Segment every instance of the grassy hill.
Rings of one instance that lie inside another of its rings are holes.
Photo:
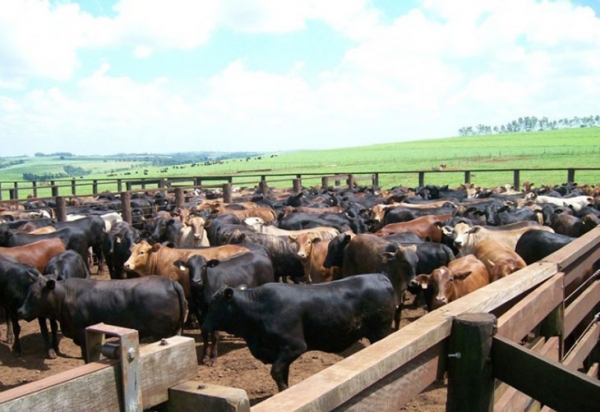
[[[274,186],[291,187],[291,181],[295,174],[316,173],[322,174],[382,172],[380,179],[381,186],[387,188],[398,185],[417,186],[417,174],[395,174],[386,172],[411,171],[428,171],[442,163],[448,166],[444,173],[426,174],[426,183],[458,185],[464,180],[463,170],[531,169],[600,167],[600,128],[580,128],[526,133],[447,138],[314,151],[277,152],[227,159],[207,165],[192,166],[188,163],[178,167],[170,166],[168,172],[161,172],[165,165],[154,166],[149,162],[121,160],[112,156],[104,158],[77,156],[62,160],[57,157],[25,157],[22,164],[1,167],[20,158],[0,158],[0,180],[4,189],[10,185],[6,182],[21,181],[23,173],[61,173],[66,165],[80,167],[90,173],[83,176],[72,176],[77,179],[106,179],[123,178],[232,175],[254,174],[258,175],[289,174],[291,178],[269,185]],[[566,181],[566,172],[550,172],[522,171],[520,181],[529,180],[539,185],[562,183]],[[472,172],[471,181],[482,186],[495,186],[513,182],[512,171],[498,173]],[[576,180],[580,183],[600,183],[600,171],[581,171],[576,173]],[[303,180],[304,185],[319,184],[319,179]],[[116,190],[116,185],[107,185],[99,190]]]

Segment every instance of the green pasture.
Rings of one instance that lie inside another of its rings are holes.
[[[478,185],[490,187],[513,183],[513,169],[554,169],[600,167],[600,128],[583,128],[513,134],[456,137],[314,151],[272,152],[250,158],[228,159],[219,164],[195,166],[185,165],[181,168],[168,167],[168,173],[161,173],[162,166],[151,166],[141,163],[80,157],[63,160],[56,158],[26,158],[26,163],[0,169],[0,179],[4,199],[8,198],[7,189],[13,186],[13,181],[22,181],[22,173],[59,173],[66,163],[94,172],[83,177],[75,176],[78,194],[92,193],[92,179],[98,179],[98,191],[117,191],[115,178],[124,179],[187,177],[232,176],[234,186],[255,186],[262,175],[266,175],[269,186],[289,188],[297,174],[303,175],[303,186],[320,185],[320,177],[311,178],[305,174],[331,175],[338,173],[352,173],[358,177],[379,171],[380,187],[406,186],[415,188],[418,184],[418,171],[425,171],[425,184],[447,184],[454,187],[464,182],[464,170],[471,170],[471,182]],[[540,185],[565,183],[567,178],[567,171],[548,171],[524,170],[519,173],[521,182],[528,180]],[[600,171],[576,171],[577,183],[600,183]],[[71,195],[71,179],[67,179],[59,190],[60,195]],[[38,196],[50,196],[50,189],[44,189],[42,183],[38,183]],[[446,170],[440,173],[432,170],[441,164],[446,164]],[[20,190],[19,197],[25,197],[27,190]],[[358,184],[368,184],[368,180],[359,180]],[[116,173],[116,177],[107,177],[108,173]],[[509,169],[504,172],[492,172],[500,169]],[[0,159],[0,165],[4,161],[16,158]],[[193,185],[191,180],[182,184]],[[269,176],[282,173],[281,177]],[[23,182],[23,188],[31,184]],[[142,174],[144,169],[148,171],[147,175]],[[220,182],[205,182],[216,185]]]

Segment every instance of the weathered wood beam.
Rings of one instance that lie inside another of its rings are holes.
[[[589,314],[600,301],[600,280],[597,280],[583,292],[565,309],[564,332],[564,338],[568,337],[585,316]]]
[[[591,378],[581,373],[573,371],[567,367],[557,362],[545,359],[541,356],[505,338],[498,336],[494,338],[492,349],[492,366],[495,377],[501,380],[555,410],[564,411],[570,410],[584,412],[590,412],[597,411],[600,404],[600,381]]]
[[[0,393],[0,410],[31,411],[55,411],[66,410],[89,411],[116,411],[121,410],[122,399],[120,362],[103,360],[99,362],[94,362]],[[193,378],[197,375],[197,357],[194,339],[181,336],[175,336],[165,340],[165,346],[158,342],[140,347],[143,409],[155,406],[168,400],[168,388]],[[163,373],[168,364],[168,373]]]

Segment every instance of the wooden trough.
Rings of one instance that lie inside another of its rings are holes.
[[[553,408],[558,410],[597,411],[600,400],[597,351],[600,334],[600,274],[597,270],[600,257],[600,226],[546,258],[426,315],[395,333],[251,408],[252,411],[322,411],[361,410],[396,411],[448,372],[448,410],[526,411]],[[248,398],[243,390],[205,385],[192,381],[198,371],[194,339],[180,336],[139,348],[141,405],[137,411],[165,403],[170,410],[220,410],[249,410]],[[123,362],[105,359],[38,381],[0,393],[0,410],[126,410],[124,403]],[[478,391],[473,390],[473,381],[481,383]],[[475,333],[468,328],[475,323]],[[476,313],[476,322],[469,317]]]

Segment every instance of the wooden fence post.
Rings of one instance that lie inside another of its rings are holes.
[[[469,171],[465,171],[464,174],[464,183],[466,184],[470,184],[471,182],[471,172]]]
[[[122,181],[121,179],[117,179],[117,190],[118,192],[122,192]]]
[[[378,190],[379,186],[379,173],[376,173],[372,174],[372,183],[373,189],[377,188]]]
[[[33,197],[36,198],[38,197],[37,183],[36,181],[32,181],[32,183]]]
[[[492,347],[493,338],[497,325],[497,320],[494,315],[486,313],[468,313],[457,316],[453,321],[452,330],[449,342],[447,412],[482,411],[492,411],[494,400],[494,378],[489,357]]]
[[[222,188],[223,192],[223,202],[226,203],[231,203],[232,201],[232,187],[231,183],[225,183],[227,184],[223,184]]]
[[[93,181],[92,188],[92,195],[95,196],[98,194],[98,182],[95,178]]]
[[[9,199],[12,200],[18,200],[18,194],[17,190],[18,189],[13,188],[9,189]]]
[[[67,220],[66,213],[66,202],[63,196],[58,196],[55,198],[56,206],[56,218],[58,222],[64,222]]]
[[[264,195],[266,195],[268,191],[268,185],[266,180],[264,180],[264,177],[263,175],[263,181],[262,179],[259,183],[259,192],[263,194]]]
[[[329,178],[327,177],[322,177],[321,182],[322,180],[322,188],[323,190],[327,190],[329,186]]]
[[[567,182],[570,183],[574,183],[575,181],[575,169],[571,168],[568,169]]]
[[[180,187],[177,187],[175,190],[175,204],[177,208],[181,208],[185,202],[184,190]]]
[[[76,180],[73,178],[71,181],[71,191],[73,196],[77,195],[76,194]]]
[[[1,182],[0,185],[0,200],[2,200],[2,193]]]
[[[131,197],[130,192],[126,191],[127,192],[121,192],[120,196],[121,202],[121,210],[122,216],[124,221],[129,222],[127,223],[132,224],[132,220]]]
[[[194,180],[194,186],[201,186],[201,178],[199,177],[195,177]]]
[[[301,189],[301,178],[295,178],[297,179],[293,179],[293,193],[296,194],[300,193]]]
[[[347,183],[349,189],[353,189],[354,185],[354,178],[353,174],[348,174]]]
[[[59,188],[56,186],[55,181],[52,180],[50,183],[51,183],[51,193],[52,197],[58,197],[59,195]]]
[[[425,184],[424,179],[425,173],[421,171],[422,172],[418,172],[418,187],[424,187]]]
[[[17,200],[19,199],[19,193],[18,182],[14,182],[14,199]]]
[[[514,190],[518,191],[520,187],[520,170],[514,170],[513,173],[513,182]]]

